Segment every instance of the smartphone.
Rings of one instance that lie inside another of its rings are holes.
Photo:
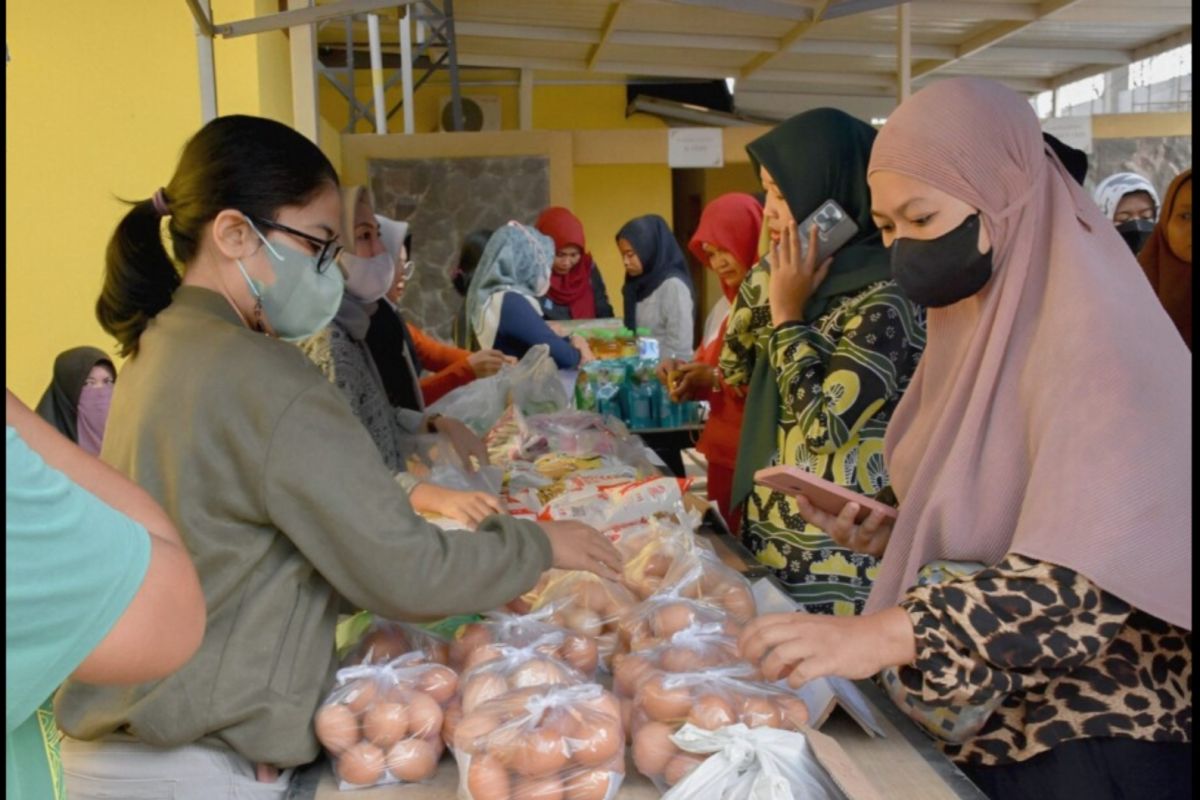
[[[812,214],[797,226],[801,257],[806,258],[811,230],[815,226],[818,232],[818,256],[816,262],[818,266],[853,238],[859,229],[857,225],[835,200],[829,199],[820,205]]]
[[[801,468],[790,466],[778,466],[758,470],[755,474],[755,482],[790,496],[804,496],[819,510],[836,516],[848,502],[859,503],[860,509],[854,520],[856,524],[861,524],[873,510],[880,510],[885,522],[894,522],[898,515],[895,508],[821,478]]]

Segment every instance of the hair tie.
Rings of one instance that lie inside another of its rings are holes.
[[[160,187],[155,192],[152,197],[152,203],[154,208],[160,217],[165,217],[170,215],[170,211],[164,189]]]

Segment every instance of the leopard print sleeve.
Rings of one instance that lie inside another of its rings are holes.
[[[998,696],[1031,691],[1091,661],[1117,637],[1134,609],[1116,597],[1102,591],[1083,576],[1067,568],[1011,554],[994,567],[984,569],[967,578],[913,589],[900,604],[908,612],[916,636],[917,658],[913,665],[899,670],[899,678],[907,690],[928,704],[982,705]]]

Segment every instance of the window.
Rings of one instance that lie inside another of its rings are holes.
[[[1130,64],[1128,86],[1130,90],[1148,86],[1192,73],[1191,52],[1191,43],[1155,56]]]

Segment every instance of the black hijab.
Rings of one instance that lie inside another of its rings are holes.
[[[424,410],[418,376],[422,366],[413,341],[402,316],[388,302],[380,300],[371,318],[365,335],[366,343],[382,380],[390,405],[397,408],[405,408],[420,411]]]
[[[635,218],[624,225],[619,231],[616,238],[627,240],[638,256],[643,268],[642,274],[634,277],[627,276],[623,288],[625,326],[631,330],[636,328],[636,304],[649,296],[670,277],[680,277],[695,299],[695,291],[685,257],[667,223],[661,216],[652,214]]]
[[[764,166],[778,186],[796,222],[803,221],[828,199],[834,199],[858,225],[856,236],[835,254],[828,275],[806,303],[801,321],[811,325],[827,312],[835,299],[861,291],[871,284],[891,278],[890,258],[872,218],[867,169],[876,132],[873,127],[841,111],[829,107],[796,114],[746,146],[756,173]],[[755,421],[742,427],[730,501],[735,508],[752,491],[754,471],[769,465],[776,450],[781,401],[777,377],[769,359],[759,351],[752,369],[743,419]],[[767,268],[765,258],[759,268]]]
[[[79,399],[86,380],[92,369],[99,364],[105,364],[115,377],[116,371],[110,356],[95,347],[77,347],[63,352],[55,359],[52,380],[35,409],[39,415],[72,441],[78,443],[77,421]]]

